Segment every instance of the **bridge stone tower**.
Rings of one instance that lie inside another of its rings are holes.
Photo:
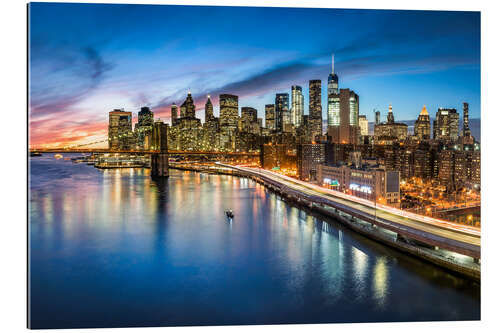
[[[152,144],[151,148],[155,151],[151,156],[151,177],[169,177],[168,150],[167,134],[168,130],[168,125],[160,121],[158,121],[153,124],[152,137]]]

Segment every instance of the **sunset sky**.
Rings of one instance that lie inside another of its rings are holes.
[[[115,108],[123,108],[136,116],[141,106],[150,106],[158,119],[170,120],[170,105],[174,102],[180,105],[190,89],[197,105],[197,114],[203,121],[203,109],[207,93],[211,95],[218,115],[218,94],[231,93],[240,96],[239,105],[257,107],[260,117],[264,117],[264,104],[274,103],[274,94],[289,91],[292,84],[302,85],[305,97],[305,112],[308,113],[308,79],[323,80],[323,114],[326,119],[326,83],[330,68],[331,53],[335,52],[335,65],[340,87],[353,89],[360,96],[360,114],[365,114],[372,121],[374,108],[379,109],[384,117],[391,102],[397,120],[415,119],[424,104],[433,117],[438,107],[455,107],[461,112],[461,102],[469,101],[471,118],[480,118],[480,14],[476,12],[450,12],[226,7],[136,5],[67,4],[31,3],[29,9],[29,46],[30,146],[60,146],[107,139],[108,112]]]

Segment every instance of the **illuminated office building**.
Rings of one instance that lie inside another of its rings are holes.
[[[431,126],[430,125],[430,117],[425,106],[426,105],[424,105],[415,123],[414,128],[414,135],[420,140],[426,140],[430,139]]]
[[[275,130],[275,105],[273,104],[266,104],[265,107],[265,127],[270,130],[272,131]]]
[[[360,134],[361,136],[365,136],[369,135],[369,124],[366,115],[359,115],[359,122]]]
[[[302,87],[295,85],[291,88],[292,93],[291,97],[292,99],[291,104],[292,102],[291,109],[291,117],[292,123],[295,127],[299,127],[300,126],[302,122],[302,118],[304,114],[304,97],[302,93]]]
[[[399,123],[395,122],[394,115],[392,111],[392,105],[389,105],[389,111],[387,117],[387,121],[384,123],[375,124],[374,133],[375,144],[386,145],[391,145],[396,142],[406,139],[408,132],[408,125],[403,123]]]
[[[309,128],[312,141],[316,140],[317,137],[322,135],[322,115],[321,92],[321,80],[310,80],[309,83]]]
[[[291,124],[291,120],[289,108],[289,93],[277,93],[275,100],[275,120],[276,124],[275,127],[278,132],[283,132],[286,125]]]
[[[179,116],[178,112],[178,108],[176,104],[174,102],[171,106],[171,122],[172,126],[176,124]]]
[[[222,94],[219,96],[220,114],[220,121],[221,127],[227,127],[232,129],[236,129],[238,124],[238,119],[239,115],[238,108],[238,96],[229,94]]]
[[[124,150],[131,149],[133,144],[132,127],[132,112],[127,112],[122,109],[115,109],[109,113],[108,136],[108,145],[109,149],[114,150]]]
[[[255,133],[258,126],[257,119],[257,111],[255,108],[249,107],[242,107],[241,110],[241,117],[240,122],[241,126],[239,126],[240,130],[241,131],[249,133]]]
[[[236,148],[236,133],[238,126],[239,113],[238,108],[238,96],[229,94],[222,94],[219,96],[220,114],[220,145],[222,150],[229,151],[234,151]]]
[[[359,140],[359,98],[357,94],[349,89],[340,89],[339,93],[329,95],[329,108],[332,107],[331,117],[328,119],[333,121],[328,127],[328,134],[332,139],[332,143],[353,144],[358,144]]]
[[[213,105],[210,99],[210,95],[207,95],[207,100],[205,104],[205,122],[212,120],[213,120],[214,116],[213,107]]]
[[[452,141],[457,141],[459,134],[459,115],[456,109],[452,108],[439,108],[436,114],[433,126],[433,136],[435,140]]]
[[[191,92],[188,92],[186,99],[183,103],[180,108],[180,118],[195,118],[195,107],[193,99],[191,95]]]
[[[298,175],[301,180],[312,181],[316,181],[317,177],[317,172],[319,164],[324,164],[326,160],[325,144],[319,143],[314,143],[312,144],[299,144],[297,147],[297,167]]]
[[[474,143],[474,139],[472,135],[471,136],[471,131],[469,125],[469,105],[466,101],[463,104],[463,124],[462,139],[462,143],[465,145],[473,145]]]
[[[137,149],[149,149],[151,144],[151,132],[154,121],[154,116],[152,112],[149,107],[142,107],[138,114],[138,122],[135,126],[135,130],[136,146]]]

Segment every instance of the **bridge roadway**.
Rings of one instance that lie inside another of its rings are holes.
[[[413,239],[435,246],[479,259],[480,255],[480,245],[481,237],[479,228],[461,225],[429,217],[406,212],[396,208],[383,205],[375,204],[371,201],[363,199],[325,188],[266,170],[239,166],[223,165],[224,166],[239,170],[271,180],[303,195],[314,201],[346,212],[365,221],[373,223]]]

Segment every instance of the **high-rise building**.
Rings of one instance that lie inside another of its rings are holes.
[[[291,120],[289,108],[289,93],[277,93],[275,100],[275,119],[276,123],[275,127],[278,132],[283,132],[285,125],[291,124]]]
[[[328,128],[332,127],[333,126],[340,126],[340,95],[337,91],[337,93],[334,93],[328,94],[327,115],[327,124]]]
[[[469,126],[469,104],[466,102],[464,102],[463,105],[463,135],[464,137],[468,137],[471,136],[471,132]]]
[[[376,110],[375,113],[375,125],[379,125],[380,123],[380,111]]]
[[[180,108],[180,118],[195,118],[195,107],[193,99],[191,95],[191,92],[188,92],[186,99],[183,103]]]
[[[325,149],[325,144],[321,143],[317,143],[313,144],[301,144],[297,146],[297,166],[298,174],[301,180],[316,181],[317,177],[318,166],[325,163],[326,156]]]
[[[270,130],[274,130],[276,129],[275,126],[276,125],[275,118],[275,105],[273,104],[266,104],[265,107],[265,127]]]
[[[430,125],[430,117],[427,110],[425,105],[424,105],[415,123],[414,128],[414,135],[420,140],[425,140],[430,139],[431,126]]]
[[[150,109],[149,107],[142,107],[138,114],[138,126],[152,126],[154,121],[154,117],[153,113]]]
[[[239,118],[238,109],[238,96],[229,94],[222,94],[219,96],[220,114],[220,119],[221,127],[228,127],[236,129],[238,124],[238,116]]]
[[[396,142],[406,139],[408,132],[408,125],[403,123],[399,123],[395,122],[394,117],[392,110],[392,105],[389,105],[389,112],[387,116],[387,121],[384,123],[375,124],[374,133],[375,144],[386,145],[391,145]]]
[[[427,180],[432,178],[432,156],[431,152],[429,148],[425,149],[427,147],[419,147],[414,153],[414,175],[420,179]]]
[[[322,116],[321,93],[321,80],[310,80],[309,83],[309,125],[311,137],[312,141],[317,139],[315,138],[322,135]]]
[[[339,93],[338,88],[339,87],[338,82],[338,77],[336,73],[334,71],[334,56],[332,53],[332,72],[329,74],[328,79],[328,88],[327,93],[328,91],[328,96],[332,94],[337,94]]]
[[[368,121],[366,115],[359,115],[359,122],[360,134],[361,136],[365,136],[369,135],[369,126]]]
[[[394,123],[394,116],[392,110],[392,106],[390,103],[389,108],[389,109],[387,117],[387,123],[390,124]]]
[[[340,126],[340,104],[338,82],[338,77],[336,73],[335,75],[334,68],[334,55],[332,55],[332,71],[328,77],[327,102],[328,100],[327,107],[327,124],[328,128],[332,126]]]
[[[257,111],[255,108],[249,107],[242,107],[241,110],[241,115],[240,124],[241,122],[240,130],[244,132],[251,133],[255,133],[255,129],[254,126],[257,125]]]
[[[220,114],[220,145],[222,149],[228,151],[232,151],[236,149],[236,131],[238,127],[239,112],[238,111],[238,96],[229,94],[222,94],[219,96]]]
[[[178,119],[178,108],[176,104],[174,102],[171,106],[171,122],[172,126],[176,124]]]
[[[292,123],[295,127],[299,127],[300,126],[302,122],[302,118],[304,114],[304,97],[302,93],[302,87],[295,85],[291,88],[292,93],[291,98],[292,98],[291,113]]]
[[[108,138],[108,145],[109,149],[114,150],[126,150],[131,148],[131,144],[133,140],[132,133],[132,112],[127,112],[122,109],[115,109],[109,113]]]
[[[249,107],[242,107],[241,110],[241,116],[242,120],[251,123],[257,122],[257,111],[255,108]]]
[[[444,150],[439,152],[438,165],[439,165],[438,169],[439,174],[438,175],[439,181],[443,184],[452,188],[454,187],[454,152],[450,150]]]
[[[207,95],[207,100],[205,104],[205,122],[212,120],[214,118],[213,105],[210,99],[210,95]]]
[[[332,117],[333,121],[331,126],[329,123],[328,130],[328,135],[331,136],[333,143],[354,144],[358,144],[359,133],[359,98],[357,94],[349,89],[340,89],[339,93],[329,95],[329,107],[333,107]]]
[[[142,107],[138,114],[138,122],[135,126],[136,148],[139,149],[149,149],[151,142],[151,134],[152,128],[154,121],[154,116],[152,112],[149,107]]]
[[[433,136],[435,140],[454,141],[458,140],[459,130],[459,115],[456,109],[452,108],[439,108],[436,114],[433,126]]]
[[[473,145],[474,143],[474,139],[472,135],[471,136],[471,131],[469,125],[469,105],[466,101],[463,104],[463,125],[462,138],[461,142],[465,145]]]

